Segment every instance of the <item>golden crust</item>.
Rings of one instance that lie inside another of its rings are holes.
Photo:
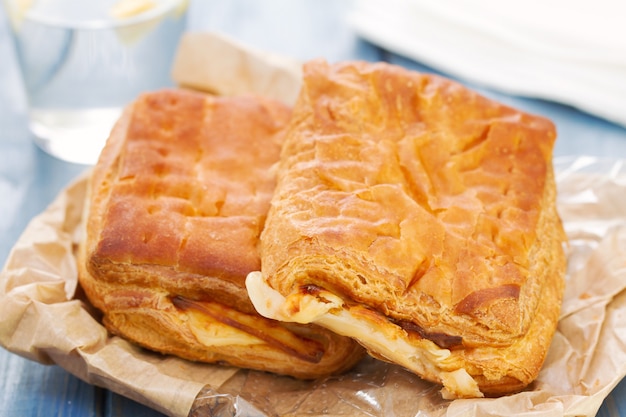
[[[277,189],[262,237],[262,273],[267,285],[288,298],[311,284],[341,296],[348,311],[352,305],[363,306],[384,317],[406,341],[428,339],[441,349],[452,352],[454,367],[466,369],[485,394],[500,394],[519,390],[536,378],[554,332],[560,308],[565,267],[562,243],[566,240],[555,206],[555,188],[551,160],[556,133],[552,122],[494,102],[444,78],[412,72],[391,65],[352,62],[330,65],[320,60],[305,64],[303,89],[296,105],[281,156]],[[424,377],[445,384],[439,370]],[[349,329],[333,329],[350,336]],[[364,343],[374,354],[381,353]]]
[[[273,166],[278,160],[285,126],[292,111],[278,102],[253,96],[229,98],[220,98],[193,92],[172,89],[143,95],[129,106],[117,124],[92,174],[85,229],[86,237],[80,248],[79,261],[80,282],[91,302],[104,313],[104,322],[109,330],[148,348],[194,360],[220,363],[275,372],[302,378],[313,378],[346,370],[360,358],[362,349],[354,342],[317,326],[284,324],[267,319],[256,313],[246,293],[244,282],[247,273],[261,266],[257,246],[275,184]]]

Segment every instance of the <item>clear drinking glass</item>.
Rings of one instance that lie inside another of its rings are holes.
[[[179,39],[185,28],[188,0],[3,0],[9,19],[29,105],[29,123],[37,144],[46,152],[66,161],[88,164],[95,163],[113,125],[121,113],[122,109],[142,92],[154,90],[172,85],[170,70]]]

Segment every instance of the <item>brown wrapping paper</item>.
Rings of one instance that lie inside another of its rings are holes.
[[[80,237],[80,225],[86,188],[86,176],[77,179],[42,213],[32,220],[14,247],[0,276],[0,344],[14,353],[44,364],[55,363],[87,382],[108,388],[171,416],[286,416],[290,415],[445,416],[486,416],[522,414],[537,416],[595,415],[603,400],[626,373],[626,231],[626,169],[621,161],[579,157],[556,160],[559,208],[570,240],[567,285],[559,327],[539,378],[525,392],[501,398],[447,401],[440,399],[439,387],[423,381],[399,367],[368,358],[348,374],[319,381],[301,381],[260,372],[190,362],[145,351],[117,337],[109,336],[98,320],[98,313],[84,300],[77,282],[74,250]],[[297,91],[299,73],[288,60],[252,51],[225,38],[210,34],[191,34],[183,40],[174,68],[174,74],[179,84],[223,94],[238,94],[247,90],[268,94],[291,103]],[[218,61],[235,73],[215,72],[210,63]],[[235,77],[247,77],[244,90],[236,88]],[[254,85],[256,71],[263,74],[264,82]]]
[[[301,73],[300,63],[290,58],[265,52],[260,52],[249,48],[219,34],[197,33],[188,33],[181,39],[172,71],[173,78],[180,86],[204,91],[225,96],[230,96],[252,92],[288,103],[294,103],[299,92]]]

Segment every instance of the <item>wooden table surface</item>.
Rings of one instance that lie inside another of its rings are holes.
[[[418,70],[435,71],[418,63],[386,51],[359,38],[344,21],[350,2],[338,0],[238,0],[216,1],[192,0],[187,29],[219,31],[251,46],[304,60],[319,57],[334,61],[348,59],[384,60]],[[3,265],[10,250],[30,219],[46,207],[63,187],[88,167],[63,162],[46,155],[34,145],[26,123],[26,102],[4,11],[0,9],[0,261]],[[0,349],[0,416],[32,417],[39,416],[157,416],[161,414],[109,391],[86,384],[58,366],[35,363]],[[555,151],[555,156],[586,155],[626,158],[626,129],[563,105],[541,100],[515,97],[470,85],[487,95],[522,109],[547,116],[556,123],[559,135]],[[626,383],[622,382],[606,399],[598,416],[626,416]]]

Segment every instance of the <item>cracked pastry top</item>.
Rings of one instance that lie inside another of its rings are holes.
[[[92,304],[103,312],[103,321],[108,330],[147,348],[193,360],[264,370],[304,378],[314,378],[345,370],[361,357],[362,348],[351,340],[314,325],[296,325],[273,321],[259,315],[249,300],[244,283],[247,273],[260,267],[258,244],[275,184],[274,166],[278,160],[285,128],[292,110],[279,102],[255,96],[217,97],[189,91],[172,89],[143,94],[128,107],[116,125],[92,173],[89,198],[85,215],[85,235],[79,250],[79,280]]]
[[[474,397],[519,391],[537,377],[554,333],[559,315],[565,271],[564,234],[556,208],[552,156],[556,133],[551,121],[502,105],[443,77],[418,73],[384,63],[346,62],[331,65],[321,59],[305,64],[303,86],[293,111],[278,170],[278,182],[262,238],[262,270],[248,275],[247,288],[257,309],[266,316],[285,321],[314,322],[360,341],[376,357],[403,365],[427,379],[442,384],[446,397]]]

